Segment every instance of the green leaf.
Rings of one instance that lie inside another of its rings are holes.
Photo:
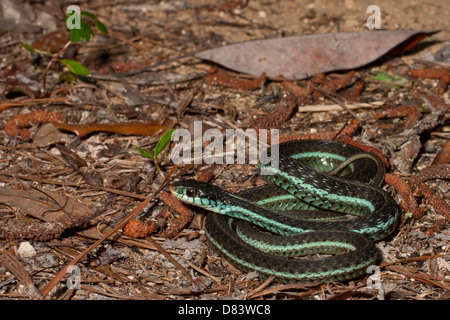
[[[379,72],[374,78],[374,80],[385,82],[401,84],[406,84],[408,81],[408,79],[395,75],[390,75],[386,72]],[[398,86],[393,86],[396,87]]]
[[[85,67],[76,61],[67,59],[61,59],[60,62],[67,66],[70,71],[76,75],[85,76],[90,74],[90,71]]]
[[[155,148],[152,155],[150,151],[139,148],[137,148],[141,155],[145,157],[150,158],[156,161],[158,154],[164,150],[171,141],[171,140],[173,133],[176,129],[170,129],[163,135],[162,135]]]
[[[108,32],[107,28],[100,20],[96,19],[95,21],[94,19],[94,23],[97,28],[100,32],[104,34],[108,34]]]
[[[139,148],[137,148],[138,152],[143,156],[147,158],[149,158],[153,159],[153,155],[150,151]]]
[[[83,20],[80,22],[80,26],[79,30],[78,28],[69,29],[71,36],[70,40],[73,42],[78,42],[82,39],[85,39],[87,43],[90,39],[90,37],[94,35],[91,27],[90,24]]]
[[[30,45],[26,44],[22,44],[23,47],[27,50],[33,53],[35,53],[35,51],[34,47],[33,47]]]
[[[80,21],[79,20],[80,25],[79,28],[70,28],[69,30],[71,34],[70,40],[73,42],[77,42],[84,38],[88,42],[94,34],[91,27],[91,23],[93,22],[98,30],[104,34],[108,33],[106,26],[97,18],[95,14],[85,11],[78,13],[74,11],[74,12],[68,15],[65,19],[66,23],[67,23],[68,18],[74,14],[78,14],[82,17],[86,17],[90,19],[86,20],[79,17]]]
[[[27,50],[33,53],[49,55],[49,56],[53,55],[49,52],[47,51],[44,51],[36,49],[30,45],[26,44],[22,44],[23,47]]]
[[[70,33],[70,41],[73,42],[79,42],[82,38],[82,34],[81,29],[69,29]]]
[[[81,14],[82,15],[89,17],[95,20],[97,19],[96,15],[90,12],[86,11],[82,11]]]
[[[153,158],[156,160],[158,154],[164,150],[171,141],[172,136],[175,129],[170,129],[161,137],[156,146],[154,151]]]
[[[82,21],[81,24],[81,28],[83,37],[88,43],[92,35],[93,37],[94,35],[94,34],[90,25],[90,24],[84,21]]]

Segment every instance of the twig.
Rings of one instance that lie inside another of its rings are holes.
[[[335,97],[321,89],[317,86],[316,85],[312,85],[312,86],[314,89],[315,90],[323,95],[332,101],[340,106],[346,111],[355,119],[359,120],[359,119],[355,112],[353,112],[349,107],[348,109],[347,105]]]
[[[426,255],[424,256],[408,258],[390,262],[385,262],[387,261],[382,262],[379,267],[381,268],[392,265],[397,264],[399,264],[407,262],[411,262],[422,261],[426,260],[439,258],[444,256],[446,255]]]
[[[320,112],[337,111],[342,110],[343,106],[345,106],[345,109],[349,109],[351,110],[355,109],[368,108],[377,108],[385,104],[381,101],[373,101],[375,102],[367,103],[352,103],[334,104],[330,104],[328,105],[324,104],[318,105],[300,106],[298,109],[299,112]]]
[[[29,295],[32,299],[42,299],[42,297],[36,287],[35,287],[29,274],[18,260],[11,254],[6,250],[4,248],[0,248],[0,264],[9,270],[26,288]]]
[[[212,280],[217,283],[220,283],[221,281],[221,279],[212,275],[206,271],[201,268],[197,267],[196,265],[185,259],[183,260],[192,268],[198,272],[204,275]]]
[[[0,111],[3,111],[16,106],[21,106],[33,104],[37,104],[56,103],[68,103],[69,99],[66,97],[55,97],[53,98],[46,98],[34,99],[14,100],[0,101]]]
[[[388,266],[387,269],[404,275],[408,277],[416,280],[433,286],[442,288],[446,290],[450,290],[450,287],[440,282],[444,278],[436,277],[435,277],[431,275],[420,273],[414,273],[409,270],[406,268],[399,266]]]

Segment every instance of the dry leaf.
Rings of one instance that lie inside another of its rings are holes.
[[[98,123],[86,124],[74,124],[58,123],[54,123],[57,128],[63,130],[69,131],[75,133],[78,137],[82,137],[94,132],[98,132],[101,131],[114,133],[128,135],[138,135],[149,136],[165,132],[169,127],[160,123],[160,121],[148,121],[146,122],[130,122],[110,124],[102,124]]]
[[[46,147],[53,144],[58,143],[65,143],[71,141],[71,137],[68,135],[61,132],[57,129],[53,123],[47,123],[42,126],[39,129],[36,133],[33,138],[33,143],[38,147]]]
[[[443,146],[441,151],[438,154],[433,161],[433,164],[449,164],[450,162],[450,141]]]
[[[89,208],[77,200],[63,195],[59,193],[46,190],[42,192],[38,190],[32,189],[25,190],[21,189],[0,189],[0,204],[4,204],[19,210],[24,213],[37,219],[45,221],[47,225],[42,227],[44,228],[53,226],[50,224],[59,221],[66,221],[62,224],[72,221],[77,221],[90,220],[89,225],[75,232],[86,237],[98,239],[102,235],[96,227],[97,223],[101,221],[100,217],[92,218],[94,214]],[[58,229],[53,231],[58,234]],[[52,233],[52,230],[48,230],[48,233]],[[35,226],[35,224],[30,224],[30,226]],[[71,217],[69,220],[67,214]],[[61,225],[55,225],[57,228]],[[26,228],[22,229],[26,232]]]
[[[88,217],[88,216],[92,215],[92,211],[77,200],[65,196],[59,193],[46,190],[42,192],[34,189],[22,190],[24,189],[0,189],[0,203],[16,208],[23,212],[40,220],[43,220],[48,222],[55,221],[65,216],[65,212],[74,218]]]
[[[303,79],[313,75],[332,71],[353,69],[371,63],[389,52],[403,51],[409,49],[427,36],[434,34],[439,31],[398,31],[382,30],[380,31],[372,31],[337,33],[316,34],[301,36],[252,41],[230,45],[197,53],[196,57],[212,61],[233,70],[257,76],[265,72],[267,76],[273,77],[282,76],[288,79]]]

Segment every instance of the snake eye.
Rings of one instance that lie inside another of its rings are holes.
[[[197,189],[193,188],[187,188],[186,191],[186,195],[189,197],[195,197],[197,194]]]

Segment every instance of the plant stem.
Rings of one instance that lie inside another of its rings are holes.
[[[45,96],[46,88],[46,79],[47,77],[48,71],[53,63],[53,62],[58,61],[59,58],[63,53],[69,46],[72,42],[69,40],[59,52],[53,56],[47,65],[47,66],[44,72],[43,81],[43,93]]]
[[[165,179],[166,178],[163,173],[160,167],[159,166],[159,165],[156,158],[153,158],[157,171],[159,172],[163,179]]]

